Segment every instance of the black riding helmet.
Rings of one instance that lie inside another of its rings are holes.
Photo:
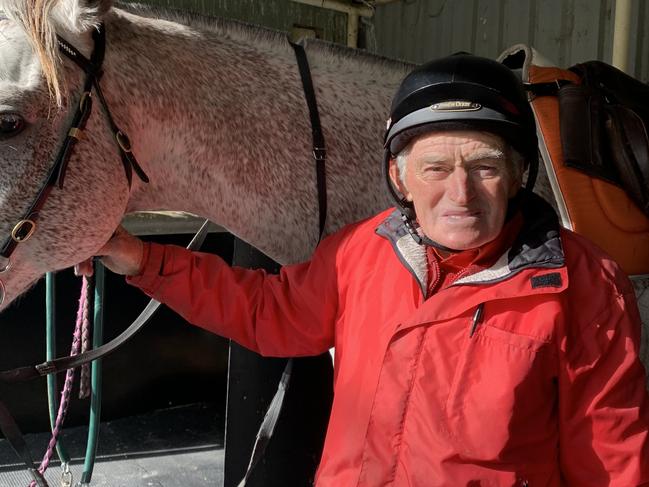
[[[535,172],[537,161],[537,138],[534,117],[523,86],[516,74],[504,65],[496,61],[468,54],[460,53],[433,61],[414,69],[402,82],[393,100],[385,136],[384,173],[390,193],[403,215],[404,221],[417,242],[436,246],[445,250],[450,250],[418,234],[413,227],[415,216],[414,207],[402,197],[392,185],[388,172],[390,160],[406,147],[413,138],[426,133],[441,130],[476,130],[489,132],[500,136],[519,153]],[[528,188],[532,178],[536,175],[531,173],[528,177]]]

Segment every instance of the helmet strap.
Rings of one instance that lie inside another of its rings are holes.
[[[533,189],[538,175],[539,165],[539,156],[538,151],[535,156],[531,158],[529,162],[528,169],[528,177],[525,186],[526,190],[527,189],[531,192]]]

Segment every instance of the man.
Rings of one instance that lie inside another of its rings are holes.
[[[169,306],[194,323],[268,356],[318,355],[335,345],[335,395],[328,432],[316,482],[317,486],[649,486],[649,406],[644,369],[638,358],[639,320],[632,286],[614,262],[586,240],[560,227],[550,205],[521,187],[523,167],[537,156],[535,124],[521,84],[509,69],[493,61],[468,55],[456,55],[426,64],[412,72],[401,85],[393,103],[386,139],[386,170],[397,207],[346,228],[322,241],[310,262],[284,267],[279,276],[229,267],[216,257],[169,246],[143,243],[120,231],[103,250],[108,267],[127,275],[129,282]]]

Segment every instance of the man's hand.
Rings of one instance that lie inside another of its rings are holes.
[[[111,238],[98,252],[102,262],[108,269],[118,274],[129,276],[137,275],[141,268],[144,250],[144,244],[140,239],[128,233],[121,225],[116,231]],[[92,259],[89,259],[75,266],[75,274],[88,276],[92,275],[93,270]]]

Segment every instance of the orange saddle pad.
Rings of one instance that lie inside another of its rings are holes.
[[[615,259],[628,275],[649,274],[649,219],[635,204],[620,187],[564,165],[560,131],[559,103],[557,95],[551,95],[531,96],[531,105],[536,119],[541,158],[548,177],[560,216],[561,221],[564,226],[590,239]],[[519,45],[511,48],[500,56],[499,60],[514,69],[519,69],[524,84],[553,83],[559,80],[569,80],[579,84],[579,77],[571,71],[549,66],[536,51],[526,46]]]

